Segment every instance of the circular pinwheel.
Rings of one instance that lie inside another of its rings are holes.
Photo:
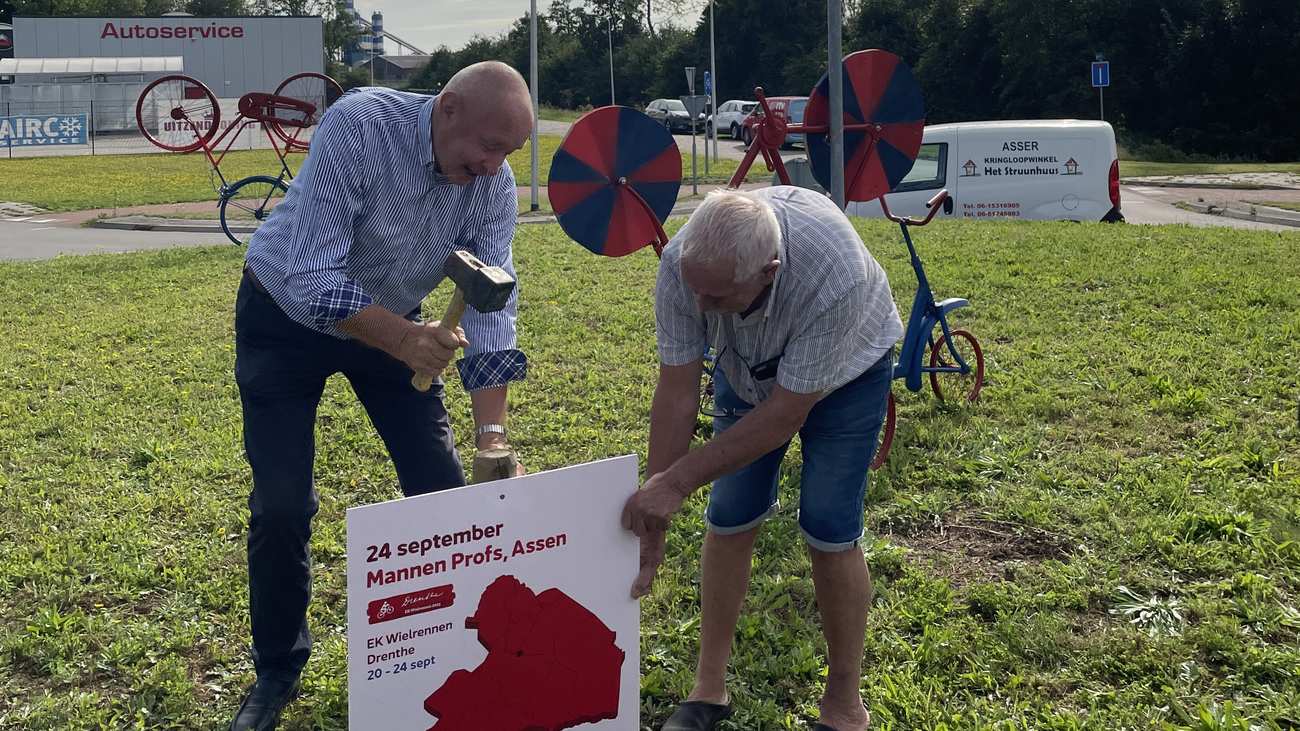
[[[877,49],[856,52],[843,59],[843,96],[846,199],[850,201],[871,201],[892,190],[910,171],[919,151],[925,124],[924,99],[910,68],[894,54]],[[829,79],[825,74],[814,88],[806,109],[805,125],[819,131],[807,133],[807,148],[814,178],[826,189],[830,189],[829,110]]]
[[[676,202],[682,175],[681,154],[670,132],[641,112],[625,107],[609,106],[590,111],[573,124],[552,160],[547,193],[560,225],[569,236],[594,253],[609,256],[623,256],[650,244],[659,252],[667,241],[661,226]]]

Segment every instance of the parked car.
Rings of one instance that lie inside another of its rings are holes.
[[[804,119],[804,114],[809,98],[805,96],[787,96],[785,97],[768,97],[767,102],[773,114],[784,117],[788,124],[801,124]],[[753,141],[753,128],[762,114],[762,106],[756,106],[751,114],[744,119],[742,132],[743,140],[747,147]],[[786,136],[784,146],[788,147],[797,144],[805,144],[804,135],[792,133]]]
[[[925,202],[945,187],[951,196],[942,216],[969,219],[1020,219],[1122,222],[1118,159],[1114,130],[1109,123],[1086,120],[1030,120],[956,123],[926,126],[920,150],[912,169],[888,197],[891,210],[900,215],[925,216]],[[875,218],[883,215],[878,202],[850,203],[848,214]]]
[[[663,125],[671,132],[683,131],[690,132],[692,127],[692,121],[686,107],[679,99],[655,99],[646,107],[645,112],[650,118]]]
[[[758,106],[756,101],[731,100],[719,105],[717,116],[718,135],[726,134],[735,139],[740,139],[745,118]],[[712,134],[714,123],[714,118],[711,114],[707,121],[706,128],[706,134]]]

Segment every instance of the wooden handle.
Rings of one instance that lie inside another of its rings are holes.
[[[457,286],[440,323],[440,326],[450,331],[454,331],[458,326],[466,307],[463,291]],[[421,392],[427,392],[433,383],[433,375],[417,373],[412,376],[412,387]]]

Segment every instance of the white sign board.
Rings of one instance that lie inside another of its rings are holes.
[[[213,122],[211,114],[204,114],[201,119],[187,120],[174,120],[171,116],[171,109],[158,104],[155,110],[157,137],[164,143],[178,147],[191,144],[212,129]],[[238,99],[219,98],[220,117],[218,130],[209,142],[217,153],[227,149],[249,149],[252,145],[254,134],[262,135],[265,142],[265,135],[262,131],[262,125],[255,123],[240,130],[237,134],[237,141],[232,143],[230,137],[226,137],[217,144],[218,138],[237,122],[239,118]]]
[[[624,502],[637,488],[637,457],[627,456],[569,468],[350,509],[347,514],[349,728],[394,731],[481,731],[571,728],[632,731],[639,728],[639,606],[628,594],[638,568],[638,541],[618,524]]]

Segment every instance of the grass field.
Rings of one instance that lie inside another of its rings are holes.
[[[575,121],[591,109],[579,110],[573,110],[543,105],[539,107],[538,118],[543,120],[563,122],[571,122]]]
[[[1120,173],[1122,178],[1154,176],[1243,173],[1283,172],[1287,173],[1300,174],[1300,162],[1288,163],[1183,163],[1145,162],[1120,160]]]
[[[901,420],[892,456],[869,486],[865,550],[877,582],[862,684],[878,729],[1283,729],[1300,725],[1300,382],[1296,362],[1300,235],[1174,227],[937,222],[916,235],[938,295],[970,298],[953,322],[978,334],[987,353],[988,383],[979,404],[953,407],[896,386]],[[0,466],[0,729],[223,729],[250,679],[244,549],[249,473],[241,451],[238,394],[233,380],[232,309],[241,251],[229,246],[0,265]],[[521,226],[516,259],[521,278],[520,338],[531,359],[530,380],[511,391],[514,442],[533,471],[644,450],[655,363],[651,306],[655,260],[648,252],[616,261],[591,257],[552,226]],[[397,495],[392,467],[345,382],[335,379],[321,402],[316,477],[322,503],[314,534],[315,590],[310,618],[318,639],[301,698],[287,711],[283,729],[343,729],[346,723],[344,510]],[[805,729],[814,716],[824,663],[808,563],[788,506],[763,533],[730,683],[737,709],[729,730]],[[642,725],[656,728],[691,683],[697,626],[701,495],[673,526],[664,575],[642,607]],[[862,221],[864,240],[885,266],[904,306],[915,284],[895,227]],[[453,383],[448,404],[465,448],[469,400]],[[785,505],[793,505],[798,450],[782,477]]]
[[[216,200],[215,186],[219,184],[203,154],[161,154],[29,158],[0,161],[0,200],[32,204],[48,210],[62,211],[199,201]],[[223,163],[222,171],[231,182],[252,174],[275,174],[280,166],[272,150],[232,151]],[[508,159],[519,186],[528,186],[531,178],[531,145],[529,141],[524,148],[510,155]],[[546,185],[551,160],[561,140],[557,135],[539,136],[540,185]],[[735,172],[738,162],[723,159],[712,168],[710,181],[724,182]],[[771,178],[761,164],[755,166],[748,178],[752,182]],[[301,154],[288,158],[295,172],[304,158]],[[690,174],[689,154],[683,157],[684,177]]]

